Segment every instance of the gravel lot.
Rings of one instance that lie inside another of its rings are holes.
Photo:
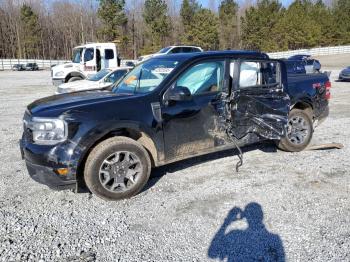
[[[350,173],[350,83],[334,82],[341,68],[331,66],[333,83],[330,117],[315,131],[313,143],[339,142],[344,144],[344,149],[290,153],[278,151],[271,145],[252,146],[245,149],[245,162],[238,174],[233,171],[237,158],[232,151],[184,161],[153,170],[152,178],[145,191],[131,199],[118,202],[106,202],[87,193],[76,194],[69,191],[53,191],[31,180],[21,159],[18,144],[22,129],[21,119],[26,105],[35,99],[52,94],[54,89],[50,82],[49,71],[31,72],[0,72],[0,222],[0,261],[196,261],[211,261],[222,258],[232,261],[241,259],[247,260],[246,254],[254,254],[262,249],[272,245],[289,261],[350,261],[350,205],[349,201]],[[234,221],[235,206],[245,211],[243,219]],[[261,222],[261,210],[265,218]]]

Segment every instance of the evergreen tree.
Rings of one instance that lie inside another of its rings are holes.
[[[223,0],[219,7],[219,21],[220,43],[220,49],[232,49],[238,47],[239,40],[238,33],[238,22],[237,18],[238,4],[233,0]]]
[[[319,19],[315,19],[314,13],[316,12],[315,7],[310,0],[295,0],[284,13],[277,25],[272,31],[272,35],[274,35],[277,47],[276,50],[296,49],[307,48],[313,47],[321,44],[322,33],[320,24]]]
[[[162,46],[165,44],[165,39],[170,33],[171,28],[170,19],[167,12],[167,3],[163,0],[146,0],[144,8],[143,17],[147,27],[149,35],[151,39],[151,47],[149,51],[153,50],[154,51],[158,50]]]
[[[241,36],[243,47],[247,49],[269,51],[276,50],[276,42],[274,41],[274,37],[271,33],[271,31],[279,21],[281,18],[282,11],[282,7],[278,0],[258,0],[256,6],[253,6],[246,10],[245,15],[241,21]]]
[[[333,12],[334,22],[334,27],[333,29],[335,30],[334,41],[337,44],[349,44],[350,42],[350,0],[336,0]]]
[[[208,9],[201,9],[194,14],[192,21],[191,26],[185,36],[186,40],[190,40],[189,44],[193,44],[201,47],[206,50],[213,50],[218,49],[219,45],[218,22],[218,18],[213,12]]]
[[[191,25],[194,16],[196,12],[200,10],[201,7],[200,6],[197,2],[196,0],[183,0],[180,11],[181,20],[184,27],[184,29],[185,33]]]
[[[97,12],[98,16],[101,20],[103,25],[101,29],[99,30],[100,36],[104,41],[112,41],[118,39],[121,41],[125,41],[125,37],[123,33],[123,29],[127,22],[127,17],[125,13],[125,0],[99,0],[99,7]]]
[[[25,32],[25,34],[23,34],[22,45],[24,50],[23,51],[24,57],[28,58],[30,57],[34,57],[38,56],[37,49],[38,51],[38,46],[40,42],[40,28],[38,20],[38,15],[34,13],[32,9],[29,5],[23,4],[20,10],[20,18],[22,26],[23,32]]]
[[[320,29],[320,38],[316,41],[318,41],[317,45],[323,46],[327,46],[332,44],[334,40],[335,36],[334,32],[336,27],[334,23],[334,19],[331,12],[330,8],[327,7],[322,0],[317,0],[313,6],[313,7],[310,14],[311,20],[315,17],[322,18],[317,20],[318,25],[319,23]]]

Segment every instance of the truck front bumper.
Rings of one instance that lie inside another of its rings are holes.
[[[26,166],[29,174],[32,179],[37,182],[45,185],[52,189],[58,190],[65,189],[71,189],[76,188],[76,178],[75,169],[68,166],[67,163],[63,164],[58,161],[54,162],[50,159],[50,153],[53,148],[49,148],[46,146],[40,146],[28,143],[22,138],[19,142],[22,159],[25,160]],[[66,167],[70,171],[63,175],[59,175],[58,170]]]
[[[68,188],[74,189],[76,186],[76,181],[74,180],[65,180],[62,178],[51,168],[34,164],[27,161],[25,161],[28,172],[31,178],[35,181],[39,183],[47,186],[52,189],[57,190],[66,189],[70,189]]]
[[[65,80],[63,79],[54,79],[53,77],[52,81],[53,85],[57,87],[65,82]]]

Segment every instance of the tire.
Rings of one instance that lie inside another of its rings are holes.
[[[70,82],[82,80],[82,78],[80,77],[73,77],[69,78],[70,79],[66,82]]]
[[[132,139],[125,137],[114,137],[106,140],[97,145],[91,152],[88,157],[85,165],[84,174],[85,183],[90,191],[99,197],[106,200],[118,200],[132,197],[141,191],[146,184],[149,178],[151,170],[151,162],[147,151],[137,142]],[[126,178],[126,174],[136,173],[132,178]],[[125,168],[125,166],[131,166],[130,168]],[[134,167],[132,163],[136,163]]]
[[[287,136],[277,142],[278,148],[284,151],[291,152],[298,152],[304,150],[309,144],[312,138],[313,132],[313,124],[311,115],[310,110],[292,109],[289,115],[288,127]],[[298,131],[292,128],[293,125],[297,127]]]

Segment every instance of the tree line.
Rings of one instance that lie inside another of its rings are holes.
[[[2,0],[0,4],[0,58],[20,58],[69,59],[72,54],[72,47],[88,42],[114,41],[118,45],[123,58],[136,58],[140,55],[151,53],[157,51],[164,46],[176,44],[188,44],[200,46],[206,50],[229,49],[244,49],[259,50],[267,52],[321,46],[350,44],[350,0],[294,0],[288,7],[284,7],[279,0],[257,0],[245,1],[240,6],[236,0],[209,0],[209,7],[205,8],[196,0],[53,0],[49,1],[37,0]]]

